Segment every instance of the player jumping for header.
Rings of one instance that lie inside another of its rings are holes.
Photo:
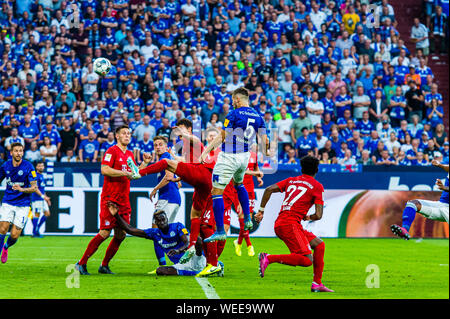
[[[444,183],[439,179],[437,179],[436,184],[439,189],[443,191],[439,201],[433,201],[418,199],[408,201],[403,212],[402,226],[396,225],[397,224],[391,225],[391,231],[396,235],[406,240],[410,239],[409,231],[417,213],[421,214],[428,219],[449,222],[449,176],[447,175]],[[448,173],[449,171],[449,165],[444,165],[433,159],[432,163],[433,165],[442,169]]]
[[[269,264],[274,263],[278,263],[296,266],[308,267],[313,265],[314,273],[314,277],[311,289],[312,292],[334,292],[323,285],[321,281],[324,265],[324,257],[325,245],[323,241],[312,233],[304,229],[301,224],[301,220],[315,221],[321,219],[323,214],[323,197],[324,187],[314,178],[318,171],[319,160],[311,156],[306,156],[301,159],[301,165],[302,175],[288,178],[265,189],[259,210],[254,219],[260,224],[263,218],[265,207],[270,198],[273,193],[284,192],[285,194],[281,209],[278,217],[275,222],[274,229],[276,234],[289,248],[290,254],[272,255],[265,253],[259,253],[259,266],[260,276],[264,277],[265,271]],[[315,214],[307,216],[309,210],[314,203],[315,207]],[[315,250],[312,256],[311,252],[311,248]]]
[[[21,143],[13,143],[11,146],[11,159],[5,162],[0,168],[0,184],[6,177],[6,189],[2,200],[2,204],[0,210],[0,244],[1,262],[6,264],[8,257],[8,249],[16,243],[25,225],[29,212],[31,200],[31,194],[37,190],[37,176],[34,167],[30,162],[23,160],[24,148]],[[11,224],[15,225],[11,229],[10,235],[4,245],[4,240]]]
[[[224,204],[223,195],[225,187],[233,180],[244,216],[245,226],[245,230],[250,230],[253,226],[251,219],[249,203],[249,196],[243,184],[244,177],[248,164],[250,156],[250,147],[255,142],[257,134],[262,137],[264,145],[264,151],[268,156],[269,141],[267,137],[264,119],[261,116],[256,110],[249,106],[249,94],[247,89],[242,87],[235,90],[232,94],[232,101],[235,109],[228,114],[224,122],[224,128],[214,141],[206,147],[201,156],[200,161],[204,163],[211,151],[222,145],[222,150],[217,157],[217,161],[212,174],[212,193],[214,215],[216,223],[216,232],[204,241],[226,240],[226,233],[224,227]]]

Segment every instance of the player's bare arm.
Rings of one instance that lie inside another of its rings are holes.
[[[177,249],[173,249],[168,252],[167,254],[170,258],[170,256],[174,256],[182,253],[188,248],[189,244],[189,238],[186,236],[188,235],[183,234],[181,238],[183,242],[183,246]]]
[[[436,184],[441,191],[449,192],[449,186],[445,186],[440,179],[437,179],[436,182]]]
[[[148,237],[146,233],[142,230],[137,228],[135,228],[126,223],[123,219],[118,213],[118,207],[115,203],[111,202],[108,202],[108,207],[111,214],[115,217],[117,221],[118,227],[122,229],[127,233],[134,236],[139,237],[146,238]]]
[[[30,183],[30,187],[26,188],[22,188],[22,187],[16,184],[12,186],[12,189],[20,192],[29,194],[34,193],[38,190],[37,183],[37,181],[31,181]]]
[[[101,168],[101,174],[105,176],[114,177],[124,177],[124,176],[131,179],[132,175],[132,173],[127,171],[118,170],[114,169],[107,165],[102,165]]]
[[[263,182],[262,178],[264,175],[264,173],[258,169],[260,168],[257,165],[257,167],[254,171],[250,170],[246,170],[245,174],[248,175],[255,176],[257,178],[258,184],[259,187],[263,186],[264,182]]]
[[[42,192],[38,189],[40,188],[37,188],[36,193],[39,196],[44,200],[46,201],[48,205],[51,205],[51,201],[49,197],[44,194],[42,194]]]
[[[216,149],[222,144],[226,137],[227,133],[225,130],[221,129],[219,134],[214,139],[211,143],[209,143],[201,155],[199,160],[201,163],[205,163],[204,162],[210,152],[215,150]]]
[[[265,189],[258,212],[255,216],[255,218],[256,222],[260,223],[262,221],[265,207],[270,198],[273,193],[275,193],[282,192],[277,184],[273,184]]]
[[[143,168],[147,167],[152,160],[153,158],[151,154],[149,153],[143,153],[143,162],[140,164],[139,169],[143,169]]]
[[[307,221],[314,221],[319,220],[322,218],[323,214],[323,205],[321,204],[315,204],[315,214],[305,216],[304,220]]]
[[[442,169],[447,172],[449,172],[449,165],[442,164],[436,160],[433,160],[432,163],[433,166],[438,167]]]
[[[172,172],[166,170],[165,172],[165,176],[160,182],[152,191],[150,195],[150,200],[153,201],[151,200],[155,197],[158,190],[166,186],[173,178],[173,173],[170,173]]]

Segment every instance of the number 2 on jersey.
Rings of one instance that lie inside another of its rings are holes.
[[[307,188],[300,186],[291,185],[287,188],[286,192],[288,195],[285,200],[284,200],[282,205],[284,206],[288,206],[292,207],[297,200],[298,200],[306,193],[307,189]],[[296,192],[297,189],[299,192],[291,201],[291,198]]]

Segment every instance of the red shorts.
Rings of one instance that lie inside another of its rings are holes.
[[[210,197],[207,202],[207,204],[201,218],[201,225],[206,225],[215,228],[215,222],[213,209],[212,202],[212,198]],[[230,225],[231,223],[231,210],[227,211],[225,209],[224,216],[224,225]]]
[[[185,182],[189,184],[194,187],[193,202],[193,208],[198,211],[204,212],[205,210],[208,198],[211,196],[212,184],[212,174],[211,170],[206,167],[202,164],[198,163],[189,163],[179,162],[176,169],[175,174],[179,176]]]
[[[251,213],[253,213],[256,205],[256,196],[255,192],[250,192],[248,193],[249,199],[250,214]]]
[[[238,198],[237,193],[233,185],[233,181],[231,181],[226,187],[223,194],[224,206],[225,212],[229,212],[231,216],[231,209],[233,205],[236,211],[240,203],[239,202]]]
[[[101,201],[100,210],[100,229],[103,230],[108,230],[112,229],[116,227],[116,220],[115,216],[111,215],[111,214],[107,205],[107,201]],[[125,222],[130,223],[131,211],[131,207],[129,206],[122,205],[118,203],[115,203],[119,206],[119,210],[118,214],[123,218]]]
[[[285,243],[291,253],[295,253],[303,255],[311,254],[311,248],[309,243],[316,237],[314,234],[304,229],[301,224],[295,223],[290,224],[286,224],[275,227],[275,232],[278,237]]]

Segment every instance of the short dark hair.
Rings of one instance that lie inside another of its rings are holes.
[[[11,152],[15,147],[19,147],[24,148],[24,146],[19,142],[15,142],[11,144]]]
[[[192,128],[193,124],[192,126],[192,121],[188,120],[190,119],[184,118],[182,119],[181,119],[177,122],[177,126],[183,125],[184,126],[187,128]]]
[[[165,145],[166,143],[167,145],[168,141],[167,137],[159,135],[157,137],[156,135],[153,139],[154,143],[156,140],[160,140],[164,141]]]
[[[312,156],[307,155],[300,159],[302,175],[303,174],[313,176],[318,173],[319,160],[316,158]]]
[[[115,130],[115,134],[117,134],[123,129],[129,129],[129,126],[125,124],[123,125],[118,126]]]
[[[248,98],[249,97],[249,93],[247,89],[244,87],[241,87],[237,88],[237,89],[233,91],[232,95],[234,96],[239,94],[244,96]]]

